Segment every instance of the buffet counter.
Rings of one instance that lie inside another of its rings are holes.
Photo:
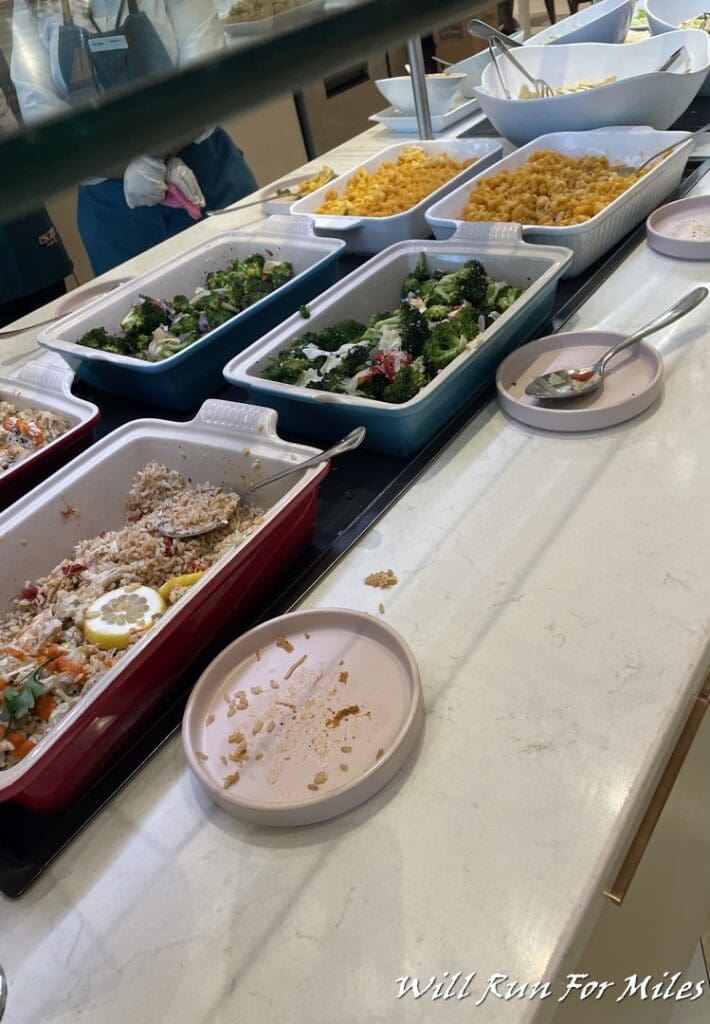
[[[510,423],[494,403],[487,406],[300,605],[350,607],[384,616],[409,642],[421,667],[427,714],[423,742],[403,771],[378,795],[345,817],[298,830],[273,831],[237,823],[214,806],[188,773],[178,737],[167,744],[17,902],[0,897],[1,959],[9,981],[8,1024],[124,1024],[125,1020],[223,1024],[264,1021],[280,1024],[528,1020],[553,1018],[556,1000],[483,998],[491,974],[534,984],[573,967],[602,910],[604,888],[611,882],[702,683],[710,655],[710,551],[707,544],[710,330],[703,307],[659,336],[666,367],[665,393],[648,413],[618,428],[583,436],[546,434]],[[580,309],[569,326],[625,331],[640,325],[708,276],[706,263],[672,262],[641,245]],[[252,209],[207,221],[115,271],[115,277],[143,270],[223,229],[262,221]],[[454,973],[471,974],[469,997],[437,1002],[400,993],[401,977],[447,982]],[[340,171],[397,138],[375,128],[320,159]],[[363,586],[364,576],[391,567],[400,583],[384,593]],[[6,345],[3,364],[31,358],[29,334]]]

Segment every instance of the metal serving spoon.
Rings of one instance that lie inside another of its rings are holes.
[[[489,48],[493,57],[493,53],[492,46],[497,45],[504,55],[513,65],[532,85],[538,98],[550,98],[554,96],[554,91],[547,81],[541,78],[534,77],[518,60],[511,51],[508,38],[504,37],[501,39],[496,39],[494,44],[493,39],[489,39]]]
[[[366,429],[361,426],[356,428],[334,446],[286,469],[278,472],[252,485],[240,495],[243,500],[256,490],[292,474],[314,466],[359,447],[366,435]],[[219,520],[188,530],[174,530],[169,523],[164,521],[158,524],[157,528],[159,533],[166,538],[182,540],[202,536],[228,524],[226,520]]]
[[[699,287],[690,292],[653,320],[611,348],[592,366],[579,368],[561,369],[539,376],[529,383],[525,389],[527,395],[540,399],[555,401],[570,399],[591,393],[601,387],[607,365],[618,354],[632,345],[683,317],[705,300],[709,293],[707,287]]]
[[[264,203],[279,199],[302,198],[301,194],[298,188],[294,189],[283,188],[277,190],[270,195],[262,196],[260,199],[240,204],[217,210],[206,212],[209,217],[233,213],[251,207],[263,205]],[[335,171],[331,170],[330,174],[323,180],[322,184],[319,188],[333,180],[336,176]],[[316,176],[315,172],[312,177]]]

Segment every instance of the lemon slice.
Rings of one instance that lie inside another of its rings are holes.
[[[103,595],[90,604],[85,612],[84,633],[87,640],[103,649],[123,649],[127,647],[132,636],[137,632],[150,628],[158,617],[166,610],[166,604],[158,591],[146,586],[128,586],[118,588]]]
[[[158,590],[159,595],[167,602],[172,591],[178,586],[187,587],[192,585],[202,578],[205,570],[169,578]]]

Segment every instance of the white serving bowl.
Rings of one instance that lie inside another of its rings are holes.
[[[681,23],[686,20],[703,14],[708,8],[708,0],[647,0],[646,6],[649,25],[652,35],[660,35],[678,30]],[[710,95],[710,75],[700,91],[700,95],[706,96]]]
[[[635,5],[634,0],[601,0],[601,1],[545,29],[533,37],[536,45],[564,43],[566,44],[588,42],[609,43],[614,44],[623,42],[628,32]]]
[[[611,125],[648,125],[658,130],[668,129],[689,106],[703,84],[710,68],[710,37],[704,32],[688,29],[650,38],[631,47],[603,44],[581,44],[522,48],[515,53],[519,61],[535,77],[542,77],[553,87],[582,80],[599,81],[615,74],[618,81],[583,92],[542,99],[506,99],[493,65],[484,70],[481,87],[474,91],[481,107],[499,133],[516,145],[522,145],[542,135],[553,132],[590,130]],[[526,79],[504,58],[498,58],[502,74],[512,96],[517,96]],[[681,45],[688,51],[689,59],[674,66],[679,70],[662,73],[654,71]]]
[[[462,73],[453,74],[433,74],[425,76],[431,114],[435,116],[444,114],[455,106],[466,76]],[[375,83],[378,89],[390,104],[406,115],[413,115],[416,110],[411,77],[407,75],[377,80]]]

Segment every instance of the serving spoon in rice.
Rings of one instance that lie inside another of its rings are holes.
[[[337,444],[303,461],[271,475],[252,485],[239,495],[240,499],[244,500],[255,491],[287,476],[330,460],[336,456],[355,449],[360,446],[366,435],[365,427],[359,426],[352,431]],[[157,527],[158,532],[164,537],[176,540],[183,540],[195,538],[209,533],[228,525],[228,520],[221,519],[211,521],[201,526],[197,526],[184,530],[177,529],[167,521],[160,522]]]

